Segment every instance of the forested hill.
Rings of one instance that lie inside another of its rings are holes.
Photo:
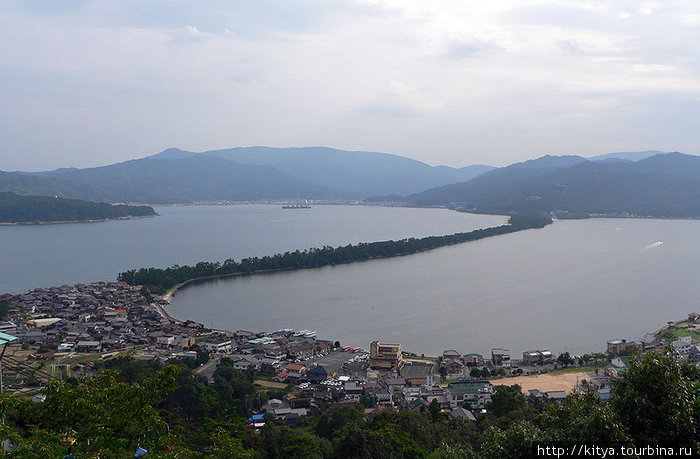
[[[85,221],[150,216],[156,215],[155,211],[149,206],[114,205],[106,203],[100,203],[69,199],[58,198],[46,196],[22,196],[9,192],[0,192],[0,223],[32,223],[78,221]]]
[[[0,190],[25,195],[46,195],[93,201],[150,203],[155,204],[225,201],[241,201],[311,199],[361,199],[378,194],[405,194],[417,192],[432,187],[467,180],[494,168],[488,166],[476,165],[459,168],[429,165],[409,158],[383,153],[340,150],[322,147],[281,148],[261,147],[246,147],[196,153],[177,149],[169,149],[149,157],[103,166],[83,169],[67,168],[42,172],[0,172]]]
[[[345,195],[360,198],[380,194],[407,194],[433,187],[468,180],[492,169],[492,166],[476,165],[459,168],[444,166],[434,166],[406,157],[385,153],[365,151],[348,151],[324,147],[275,148],[262,146],[240,147],[196,153],[175,149],[169,149],[152,157],[163,159],[217,157],[237,163],[272,167],[293,177],[341,191]]]
[[[408,255],[437,248],[533,228],[541,228],[553,222],[550,218],[534,215],[515,215],[509,218],[509,224],[462,233],[457,233],[449,235],[365,243],[335,248],[328,246],[261,257],[245,258],[238,262],[228,259],[222,263],[218,262],[201,262],[193,266],[175,266],[168,268],[149,268],[133,269],[119,274],[118,280],[133,285],[142,285],[154,292],[161,293],[181,284],[201,278],[253,274],[263,272],[314,268],[384,258]]]
[[[469,211],[489,213],[512,213],[552,212],[559,217],[581,217],[594,215],[684,218],[700,218],[700,157],[678,153],[656,155],[639,161],[589,161],[580,157],[543,157],[537,160],[516,164],[489,172],[469,181],[428,190],[405,198],[411,205],[424,206],[442,205]]]

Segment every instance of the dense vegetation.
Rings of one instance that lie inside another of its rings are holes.
[[[175,286],[188,281],[205,277],[248,274],[269,271],[311,268],[383,258],[407,255],[432,249],[514,232],[526,229],[543,227],[552,222],[550,218],[539,216],[516,215],[509,218],[509,224],[463,233],[457,233],[449,235],[365,243],[334,248],[329,246],[261,257],[245,258],[238,262],[228,258],[224,263],[200,262],[193,266],[175,266],[163,269],[159,268],[144,268],[130,270],[119,274],[118,280],[134,285],[144,285],[156,292],[162,293]]]
[[[146,206],[112,205],[113,204],[91,202],[69,199],[56,198],[47,196],[22,196],[9,192],[0,193],[0,223],[25,223],[71,221],[79,221],[109,219],[140,216],[151,216],[156,214],[152,207]]]
[[[572,394],[561,403],[542,407],[529,404],[518,386],[498,386],[486,414],[475,421],[446,419],[435,402],[424,414],[390,409],[366,415],[362,405],[339,406],[331,402],[321,403],[290,427],[268,418],[267,425],[258,432],[247,426],[246,417],[271,398],[279,398],[291,388],[280,391],[254,387],[254,370],[236,371],[229,359],[222,359],[211,384],[194,374],[187,365],[161,367],[159,363],[118,358],[107,363],[97,376],[50,383],[43,403],[6,395],[0,395],[0,437],[10,440],[15,447],[12,457],[62,457],[70,452],[80,457],[128,457],[140,447],[150,450],[149,457],[337,457],[395,458],[402,457],[465,457],[498,458],[533,457],[537,445],[564,445],[581,444],[616,447],[618,454],[620,445],[682,445],[696,449],[700,446],[700,370],[692,364],[679,365],[672,357],[651,353],[632,361],[629,370],[613,381],[611,402],[602,401],[595,392]]]
[[[444,205],[476,212],[492,213],[521,212],[554,212],[560,217],[575,217],[601,214],[606,215],[624,215],[631,214],[639,216],[686,218],[699,218],[700,212],[700,157],[675,153],[652,156],[637,162],[621,161],[588,161],[580,157],[545,157],[488,172],[470,181],[432,189],[410,196],[406,199],[410,204],[423,206]]]

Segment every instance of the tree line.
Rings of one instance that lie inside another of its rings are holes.
[[[178,285],[199,278],[233,275],[246,275],[269,271],[305,269],[377,259],[408,255],[433,249],[534,228],[541,228],[553,222],[550,218],[538,215],[514,215],[509,218],[508,224],[499,226],[441,236],[432,236],[366,243],[334,247],[328,246],[275,254],[271,256],[245,258],[237,262],[231,258],[222,262],[200,262],[192,266],[187,265],[183,266],[176,265],[168,268],[145,268],[129,270],[118,275],[118,280],[133,285],[143,285],[152,291],[161,294]]]
[[[683,446],[696,452],[700,445],[700,369],[692,363],[680,364],[670,355],[651,353],[632,359],[628,370],[612,380],[612,399],[603,401],[595,391],[572,393],[560,403],[530,404],[518,385],[497,387],[485,414],[479,415],[476,421],[449,419],[434,400],[424,412],[391,409],[366,414],[364,407],[373,405],[377,400],[363,399],[364,404],[349,406],[335,403],[341,395],[334,392],[332,401],[321,402],[292,425],[267,417],[265,426],[259,432],[248,426],[247,417],[269,399],[278,398],[291,391],[302,398],[311,394],[292,388],[270,389],[253,385],[257,375],[252,368],[245,371],[234,370],[231,359],[222,358],[211,383],[184,364],[163,366],[159,361],[139,361],[124,357],[106,361],[96,375],[51,382],[44,392],[47,398],[39,404],[29,399],[0,393],[0,438],[9,440],[12,457],[131,457],[139,447],[149,450],[147,457],[349,458],[354,457],[375,458],[421,457],[440,458],[511,458],[535,456],[537,446],[582,444],[615,448],[618,456],[622,446]]]
[[[156,215],[155,211],[149,206],[114,205],[102,202],[92,202],[46,196],[23,196],[10,192],[0,192],[0,223],[24,223],[95,220],[150,216]]]

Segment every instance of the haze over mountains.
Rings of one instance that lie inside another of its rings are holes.
[[[552,212],[561,217],[582,217],[592,215],[624,216],[629,215],[684,218],[700,216],[700,157],[676,153],[652,155],[636,162],[608,157],[593,161],[577,156],[543,157],[488,172],[470,181],[435,188],[409,196],[405,199],[410,205],[423,206],[446,206],[481,213]]]
[[[295,178],[322,185],[335,190],[341,195],[357,198],[362,198],[374,194],[406,194],[441,185],[468,180],[494,168],[490,166],[476,165],[460,168],[454,168],[446,166],[431,166],[422,162],[401,156],[383,153],[362,151],[347,151],[323,147],[278,148],[254,146],[209,151],[197,153],[174,149],[168,149],[150,158],[198,158],[217,157],[236,163],[272,167]]]
[[[144,158],[106,166],[84,169],[72,168],[40,173],[0,172],[0,191],[11,191],[20,194],[57,195],[61,197],[102,201],[151,203],[155,204],[226,200],[237,201],[268,199],[362,199],[370,195],[399,194],[410,194],[432,187],[468,180],[493,168],[489,166],[471,166],[459,169],[445,166],[431,166],[416,160],[390,154],[358,151],[352,152],[320,147],[291,148],[246,147],[197,153],[174,149],[168,149],[158,154]]]
[[[587,159],[579,156],[547,156],[501,168],[480,165],[461,168],[429,165],[409,158],[383,153],[339,150],[322,147],[278,148],[256,146],[207,151],[199,153],[172,148],[148,157],[100,167],[82,169],[68,168],[36,173],[0,172],[0,190],[25,195],[44,195],[95,201],[165,204],[216,201],[234,201],[314,199],[363,199],[379,195],[414,206],[445,206],[483,213],[552,212],[564,218],[593,215],[633,215],[671,217],[700,217],[700,157],[654,150],[612,153]]]

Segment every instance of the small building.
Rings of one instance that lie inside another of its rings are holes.
[[[508,349],[498,348],[492,348],[492,360],[493,364],[505,367],[510,367],[510,352]]]
[[[447,389],[450,406],[453,408],[467,404],[472,409],[483,409],[487,403],[491,402],[491,396],[494,391],[494,387],[489,381],[459,381],[461,382],[449,384]]]
[[[632,341],[627,341],[624,339],[617,339],[615,340],[611,340],[607,342],[607,353],[611,355],[619,355],[623,353],[627,352],[631,350],[636,350],[639,346],[638,344]]]
[[[453,420],[458,419],[466,419],[472,421],[476,421],[474,414],[470,410],[457,406],[459,407],[452,408],[448,415],[449,418]]]
[[[691,347],[688,352],[688,361],[696,363],[700,362],[700,345],[695,345],[697,346],[691,346]]]
[[[403,361],[401,346],[400,344],[395,344],[381,343],[378,341],[372,341],[370,348],[370,368],[377,369],[394,370],[399,369]]]
[[[292,381],[297,381],[301,380],[304,376],[307,370],[305,366],[301,364],[291,363],[286,366],[287,380]]]
[[[356,382],[349,381],[344,383],[343,390],[347,398],[359,400],[364,393],[364,387]]]
[[[384,383],[390,392],[401,391],[406,385],[406,381],[402,378],[384,378]]]
[[[222,340],[220,341],[208,342],[204,343],[205,348],[207,351],[221,354],[226,353],[230,353],[232,350],[232,344],[231,340]]]
[[[450,359],[446,360],[443,360],[442,364],[446,369],[448,374],[460,373],[465,367],[461,360]]]
[[[551,391],[545,392],[537,389],[529,390],[528,402],[541,405],[553,402],[558,402],[563,401],[566,397],[566,393],[563,391]]]
[[[533,350],[529,351],[523,352],[523,358],[522,360],[524,365],[538,365],[550,363],[553,361],[553,357],[552,353],[548,350]]]
[[[168,346],[172,345],[175,341],[175,337],[173,336],[166,335],[164,336],[160,336],[156,338],[156,344],[160,346]]]
[[[433,382],[433,374],[435,365],[431,363],[427,363],[410,361],[401,367],[400,372],[400,376],[406,380],[411,386],[418,386],[426,384],[431,386]]]
[[[682,356],[687,355],[692,347],[690,343],[686,340],[679,339],[677,340],[672,342],[671,344],[674,351],[675,352]]]
[[[461,355],[458,351],[451,349],[449,350],[444,350],[442,356],[443,360],[453,359],[455,360],[459,360],[463,357]]]
[[[98,341],[78,341],[74,348],[76,352],[80,352],[97,353],[101,352],[101,343]]]
[[[463,356],[463,360],[466,365],[469,366],[475,366],[482,365],[484,360],[483,355],[476,353],[468,353]]]
[[[324,381],[328,378],[328,373],[324,366],[319,365],[309,369],[306,373],[306,379],[311,382],[317,384]]]

